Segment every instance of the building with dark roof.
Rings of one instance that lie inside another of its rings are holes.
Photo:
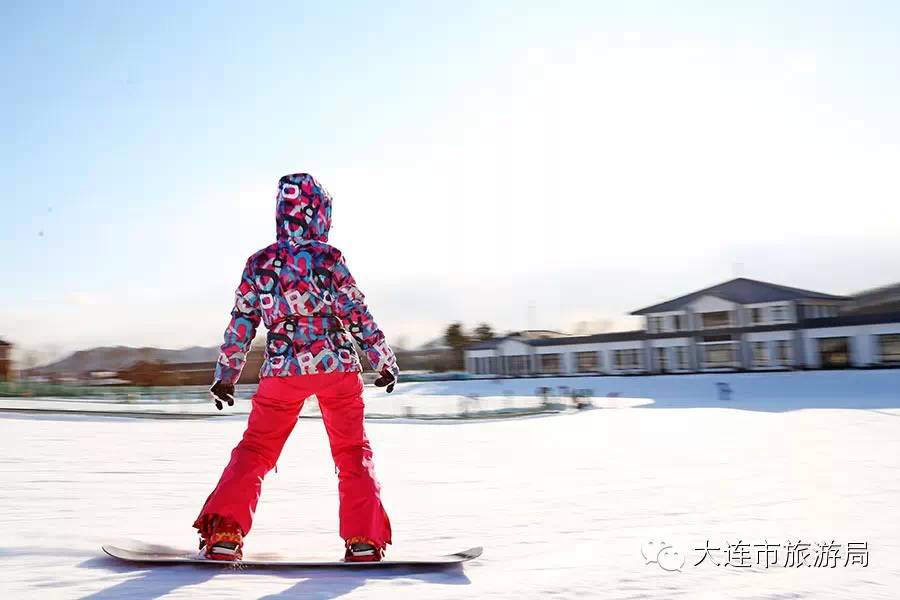
[[[11,357],[12,347],[10,343],[0,339],[0,381],[9,381],[12,377],[12,361]]]
[[[732,280],[675,298],[656,305],[633,311],[631,315],[643,315],[679,311],[692,305],[694,301],[705,296],[710,296],[745,306],[790,301],[837,303],[847,302],[849,298],[774,284],[746,278],[737,278]]]
[[[803,369],[859,367],[900,366],[900,312],[874,312],[867,314],[853,314],[854,298],[795,288],[744,278],[738,278],[631,312],[645,318],[645,327],[641,330],[581,336],[547,335],[536,337],[513,335],[473,345],[466,349],[466,368],[472,374],[498,376],[658,373],[687,373],[713,371]]]

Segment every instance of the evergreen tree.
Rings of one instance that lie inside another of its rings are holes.
[[[474,338],[479,341],[487,341],[495,338],[495,335],[491,326],[487,323],[483,323],[474,329]]]
[[[445,332],[445,342],[453,351],[453,370],[464,370],[464,349],[471,341],[464,331],[461,322],[455,322],[448,326]]]

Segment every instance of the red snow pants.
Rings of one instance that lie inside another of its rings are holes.
[[[363,384],[360,375],[354,372],[333,372],[321,374],[263,378],[253,399],[247,428],[242,439],[232,452],[230,461],[194,524],[199,529],[208,516],[216,515],[236,521],[245,535],[251,530],[253,516],[260,496],[262,479],[275,465],[286,441],[294,427],[305,399],[316,394],[338,474],[340,535],[345,541],[359,537],[367,538],[382,548],[391,541],[391,525],[380,498],[380,487],[375,476],[372,451],[364,430]]]

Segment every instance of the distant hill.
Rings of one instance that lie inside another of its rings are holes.
[[[78,351],[58,361],[29,370],[26,374],[31,376],[52,375],[78,375],[96,371],[118,371],[129,367],[139,362],[160,362],[167,363],[214,362],[218,355],[218,347],[203,347],[195,346],[177,350],[148,347],[136,348],[121,346],[101,347]]]

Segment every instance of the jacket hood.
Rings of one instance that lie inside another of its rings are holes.
[[[302,243],[311,241],[327,242],[331,221],[331,211],[332,199],[327,190],[312,176],[306,173],[298,173],[281,177],[278,184],[276,211],[276,225],[277,241],[284,242]]]

